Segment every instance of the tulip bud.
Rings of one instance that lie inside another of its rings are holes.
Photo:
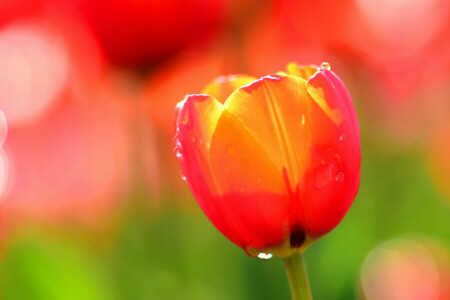
[[[178,108],[176,147],[183,174],[198,203],[211,221],[225,236],[252,256],[269,253],[282,257],[288,256],[295,252],[303,252],[311,243],[337,226],[344,216],[355,198],[359,186],[360,168],[360,145],[358,120],[349,94],[340,79],[324,64],[319,68],[289,64],[287,71],[254,80],[247,76],[242,80],[236,80],[237,76],[221,78],[223,86],[229,82],[228,88],[237,82],[247,85],[237,88],[229,95],[229,89],[222,87],[218,93],[212,95],[202,94],[188,95]],[[209,86],[205,91],[219,91]]]

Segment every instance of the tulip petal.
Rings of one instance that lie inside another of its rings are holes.
[[[239,235],[240,241],[239,245],[247,251],[247,247],[255,248],[280,245],[287,234],[289,222],[289,207],[290,203],[280,171],[272,162],[248,130],[236,116],[225,110],[220,117],[212,139],[210,152],[211,170],[214,175],[221,197],[214,200],[219,202],[227,219],[231,225],[231,229]]]
[[[232,226],[222,215],[221,208],[218,202],[213,200],[219,196],[213,176],[210,169],[210,165],[207,153],[210,145],[211,137],[223,108],[219,101],[212,97],[207,95],[190,95],[178,105],[175,113],[178,113],[177,132],[175,139],[176,146],[175,151],[181,166],[182,177],[184,176],[195,198],[205,213],[219,230],[232,241],[236,243],[237,239],[229,233],[229,227]]]
[[[223,107],[217,99],[207,95],[191,95],[180,105],[177,128],[176,142],[177,146],[176,150],[184,176],[199,205],[218,230],[234,243],[244,249],[250,243],[258,245],[257,234],[248,232],[246,226],[251,224],[243,224],[240,216],[250,211],[257,203],[256,199],[253,204],[243,201],[241,195],[233,195],[233,189],[227,190],[229,186],[223,178],[230,178],[226,168],[221,167],[213,168],[218,165],[211,161],[209,153],[210,149],[214,149],[212,136],[219,136],[219,140],[225,140],[223,130],[230,132],[231,127],[217,120],[226,120],[222,113]],[[251,150],[258,145],[252,142],[246,136],[238,139],[243,139]],[[221,153],[217,155],[210,155],[220,161],[225,160],[225,155]],[[260,234],[260,241],[267,241],[267,231]],[[238,205],[233,204],[237,202],[250,206],[247,211]],[[241,127],[237,130],[241,136],[246,134],[245,129]],[[262,159],[256,156],[258,162],[269,160]],[[283,235],[278,233],[278,239],[282,239]],[[263,228],[271,228],[272,224]],[[264,174],[271,173],[264,170]],[[271,216],[268,211],[267,218]],[[236,145],[236,151],[240,151]],[[264,184],[269,180],[265,179]]]
[[[215,79],[207,86],[203,89],[202,93],[210,95],[217,99],[223,104],[228,97],[237,89],[241,87],[249,84],[258,79],[252,76],[242,75],[230,75],[228,76],[220,76]]]
[[[262,78],[245,87],[239,89],[228,98],[224,106],[226,110],[238,118],[243,124],[280,172],[285,168],[294,190],[301,176],[302,171],[306,163],[304,138],[309,134],[304,130],[304,124],[307,100],[306,81],[298,77],[278,75],[271,75]]]
[[[349,208],[356,194],[359,184],[359,170],[361,161],[359,135],[359,127],[354,108],[350,97],[342,83],[332,72],[326,69],[321,69],[308,82],[309,101],[307,126],[310,133],[310,164],[303,177],[300,199],[309,199],[301,202],[305,216],[305,226],[310,235],[318,237],[333,229],[341,220]],[[336,122],[336,115],[340,119]],[[335,117],[329,114],[333,113]]]

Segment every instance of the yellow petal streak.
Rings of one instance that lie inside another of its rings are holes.
[[[307,138],[304,124],[301,120],[306,117],[306,123],[308,122],[305,109],[307,104],[308,98],[306,87],[307,83],[304,79],[292,76],[275,75],[265,77],[246,87],[239,89],[230,96],[225,104],[225,110],[236,116],[280,172],[285,168],[294,190],[300,179],[307,160],[304,149]]]
[[[299,178],[298,161],[298,157],[296,157],[294,149],[289,137],[288,129],[286,125],[280,108],[277,102],[278,102],[276,96],[270,86],[265,83],[262,88],[264,93],[266,102],[274,127],[277,138],[278,145],[284,151],[283,160],[285,161],[285,165],[288,171],[291,175],[291,178],[295,179]]]
[[[282,193],[284,185],[283,184],[281,173],[262,150],[261,146],[252,136],[237,117],[225,110],[222,114],[219,120],[211,142],[210,155],[211,167],[217,183],[223,191],[230,193],[252,193],[264,191],[269,193],[278,194]]]

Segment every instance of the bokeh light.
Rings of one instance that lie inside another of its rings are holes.
[[[436,242],[432,242],[420,239],[416,238],[401,239],[393,240],[379,246],[369,254],[362,268],[361,281],[363,295],[362,299],[373,300],[390,299],[394,300],[399,299],[435,300],[446,299],[450,296],[450,258],[448,250]]]
[[[18,22],[3,28],[0,33],[0,62],[2,66],[0,74],[0,104],[11,126],[23,124],[37,118],[47,110],[57,99],[68,79],[68,55],[60,35],[35,23]]]

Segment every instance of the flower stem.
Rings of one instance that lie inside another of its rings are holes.
[[[291,290],[292,298],[294,300],[312,300],[312,295],[310,290],[308,277],[306,271],[303,255],[302,253],[295,253],[285,258],[284,259],[285,266]]]

